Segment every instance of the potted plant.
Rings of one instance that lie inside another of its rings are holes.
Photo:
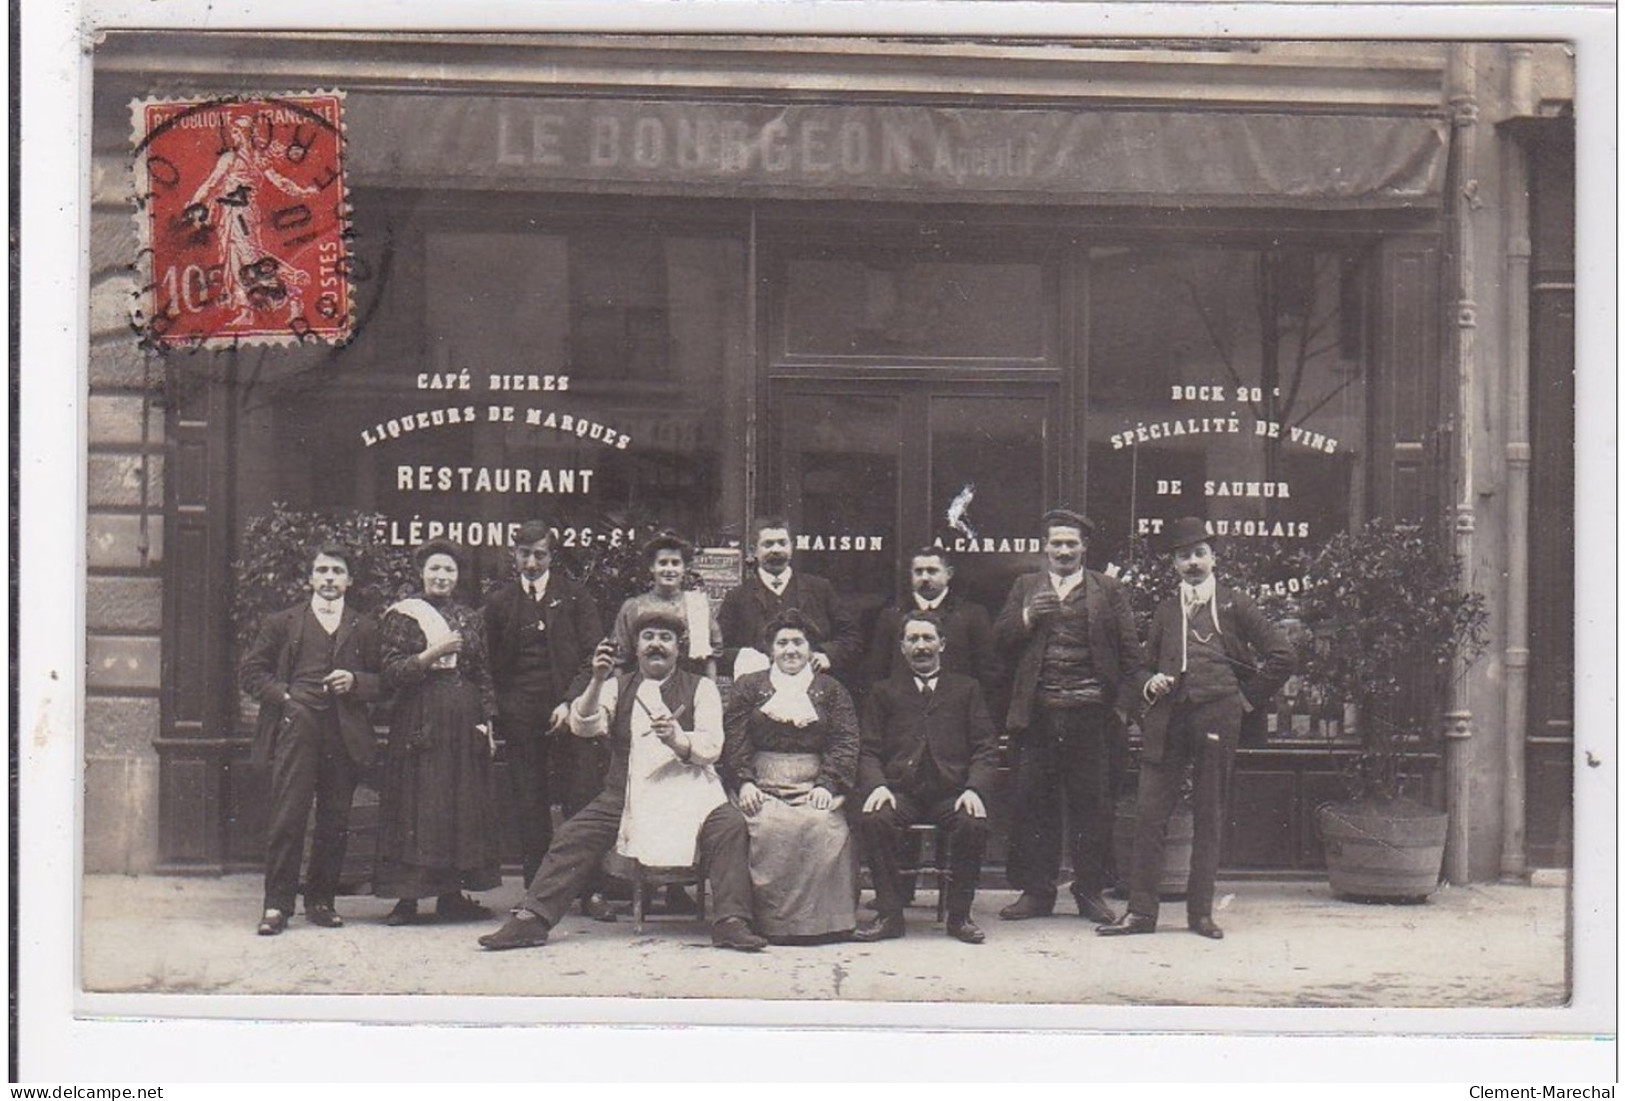
[[[1483,595],[1463,590],[1458,560],[1415,529],[1376,519],[1361,528],[1336,535],[1312,558],[1297,609],[1309,642],[1301,648],[1299,674],[1305,684],[1328,699],[1349,705],[1362,746],[1349,772],[1349,799],[1320,806],[1316,812],[1333,890],[1340,895],[1361,899],[1423,899],[1436,888],[1442,864],[1447,815],[1409,794],[1421,754],[1436,743],[1435,703],[1460,663],[1470,664],[1485,647],[1487,615]]]

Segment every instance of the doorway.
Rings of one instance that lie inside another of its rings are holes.
[[[909,381],[775,382],[770,404],[769,489],[797,532],[797,557],[809,571],[829,578],[867,629],[877,610],[904,590],[911,551],[925,545],[943,546],[956,562],[955,589],[996,614],[1016,574],[1031,567],[1037,550],[1036,521],[1058,490],[1057,384],[1029,381],[988,385],[918,379]]]

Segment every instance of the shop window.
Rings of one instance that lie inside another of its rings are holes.
[[[617,237],[598,234],[578,234],[571,236],[569,277],[571,320],[569,361],[572,373],[586,380],[651,380],[667,376],[670,335],[666,261],[662,240],[652,237]]]
[[[1267,605],[1277,616],[1291,617],[1290,594],[1302,571],[1301,555],[1364,518],[1369,393],[1364,348],[1366,264],[1359,253],[1288,247],[1258,249],[1097,249],[1091,256],[1087,284],[1088,402],[1081,430],[1088,441],[1088,509],[1100,526],[1090,550],[1100,566],[1132,562],[1137,538],[1153,541],[1165,522],[1185,514],[1203,517],[1222,538],[1220,562],[1273,598]],[[1296,740],[1348,736],[1341,702],[1300,699],[1290,684],[1277,711],[1255,735]]]
[[[671,527],[703,544],[738,535],[744,508],[744,412],[750,385],[745,248],[739,237],[688,232],[552,232],[505,208],[453,218],[405,205],[390,212],[392,268],[363,287],[366,321],[348,346],[267,354],[240,375],[236,468],[236,530],[275,501],[314,511],[367,510],[384,515],[389,540],[407,545],[435,533],[459,536],[472,551],[471,595],[509,569],[505,547],[513,524],[543,516],[590,543],[615,531]]]
[[[863,260],[838,258],[796,259],[788,263],[784,318],[784,350],[789,357],[851,357],[868,359],[937,358],[1039,361],[1046,355],[1046,336],[1042,268],[1036,264],[953,261],[871,257]]]

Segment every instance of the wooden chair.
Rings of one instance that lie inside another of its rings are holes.
[[[634,860],[632,864],[632,892],[634,931],[640,934],[643,930],[648,891],[668,886],[695,886],[696,913],[695,919],[704,923],[706,915],[706,880],[704,874],[698,866],[669,867],[646,866]],[[685,919],[691,915],[682,915]]]
[[[932,877],[937,892],[936,913],[936,923],[945,923],[947,907],[947,892],[951,882],[950,859],[950,836],[933,823],[918,823],[907,827],[907,833],[918,839],[920,858],[911,866],[899,867],[899,878],[906,879],[912,876]],[[927,838],[930,842],[931,859],[925,860]]]

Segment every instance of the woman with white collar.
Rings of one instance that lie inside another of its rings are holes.
[[[725,714],[724,779],[745,817],[750,833],[750,864],[757,931],[774,944],[813,943],[846,939],[856,924],[857,858],[843,806],[855,780],[860,740],[856,711],[847,690],[831,676],[813,671],[810,662],[817,631],[793,608],[767,625],[762,640],[773,665],[768,669],[743,675],[734,682]]]

